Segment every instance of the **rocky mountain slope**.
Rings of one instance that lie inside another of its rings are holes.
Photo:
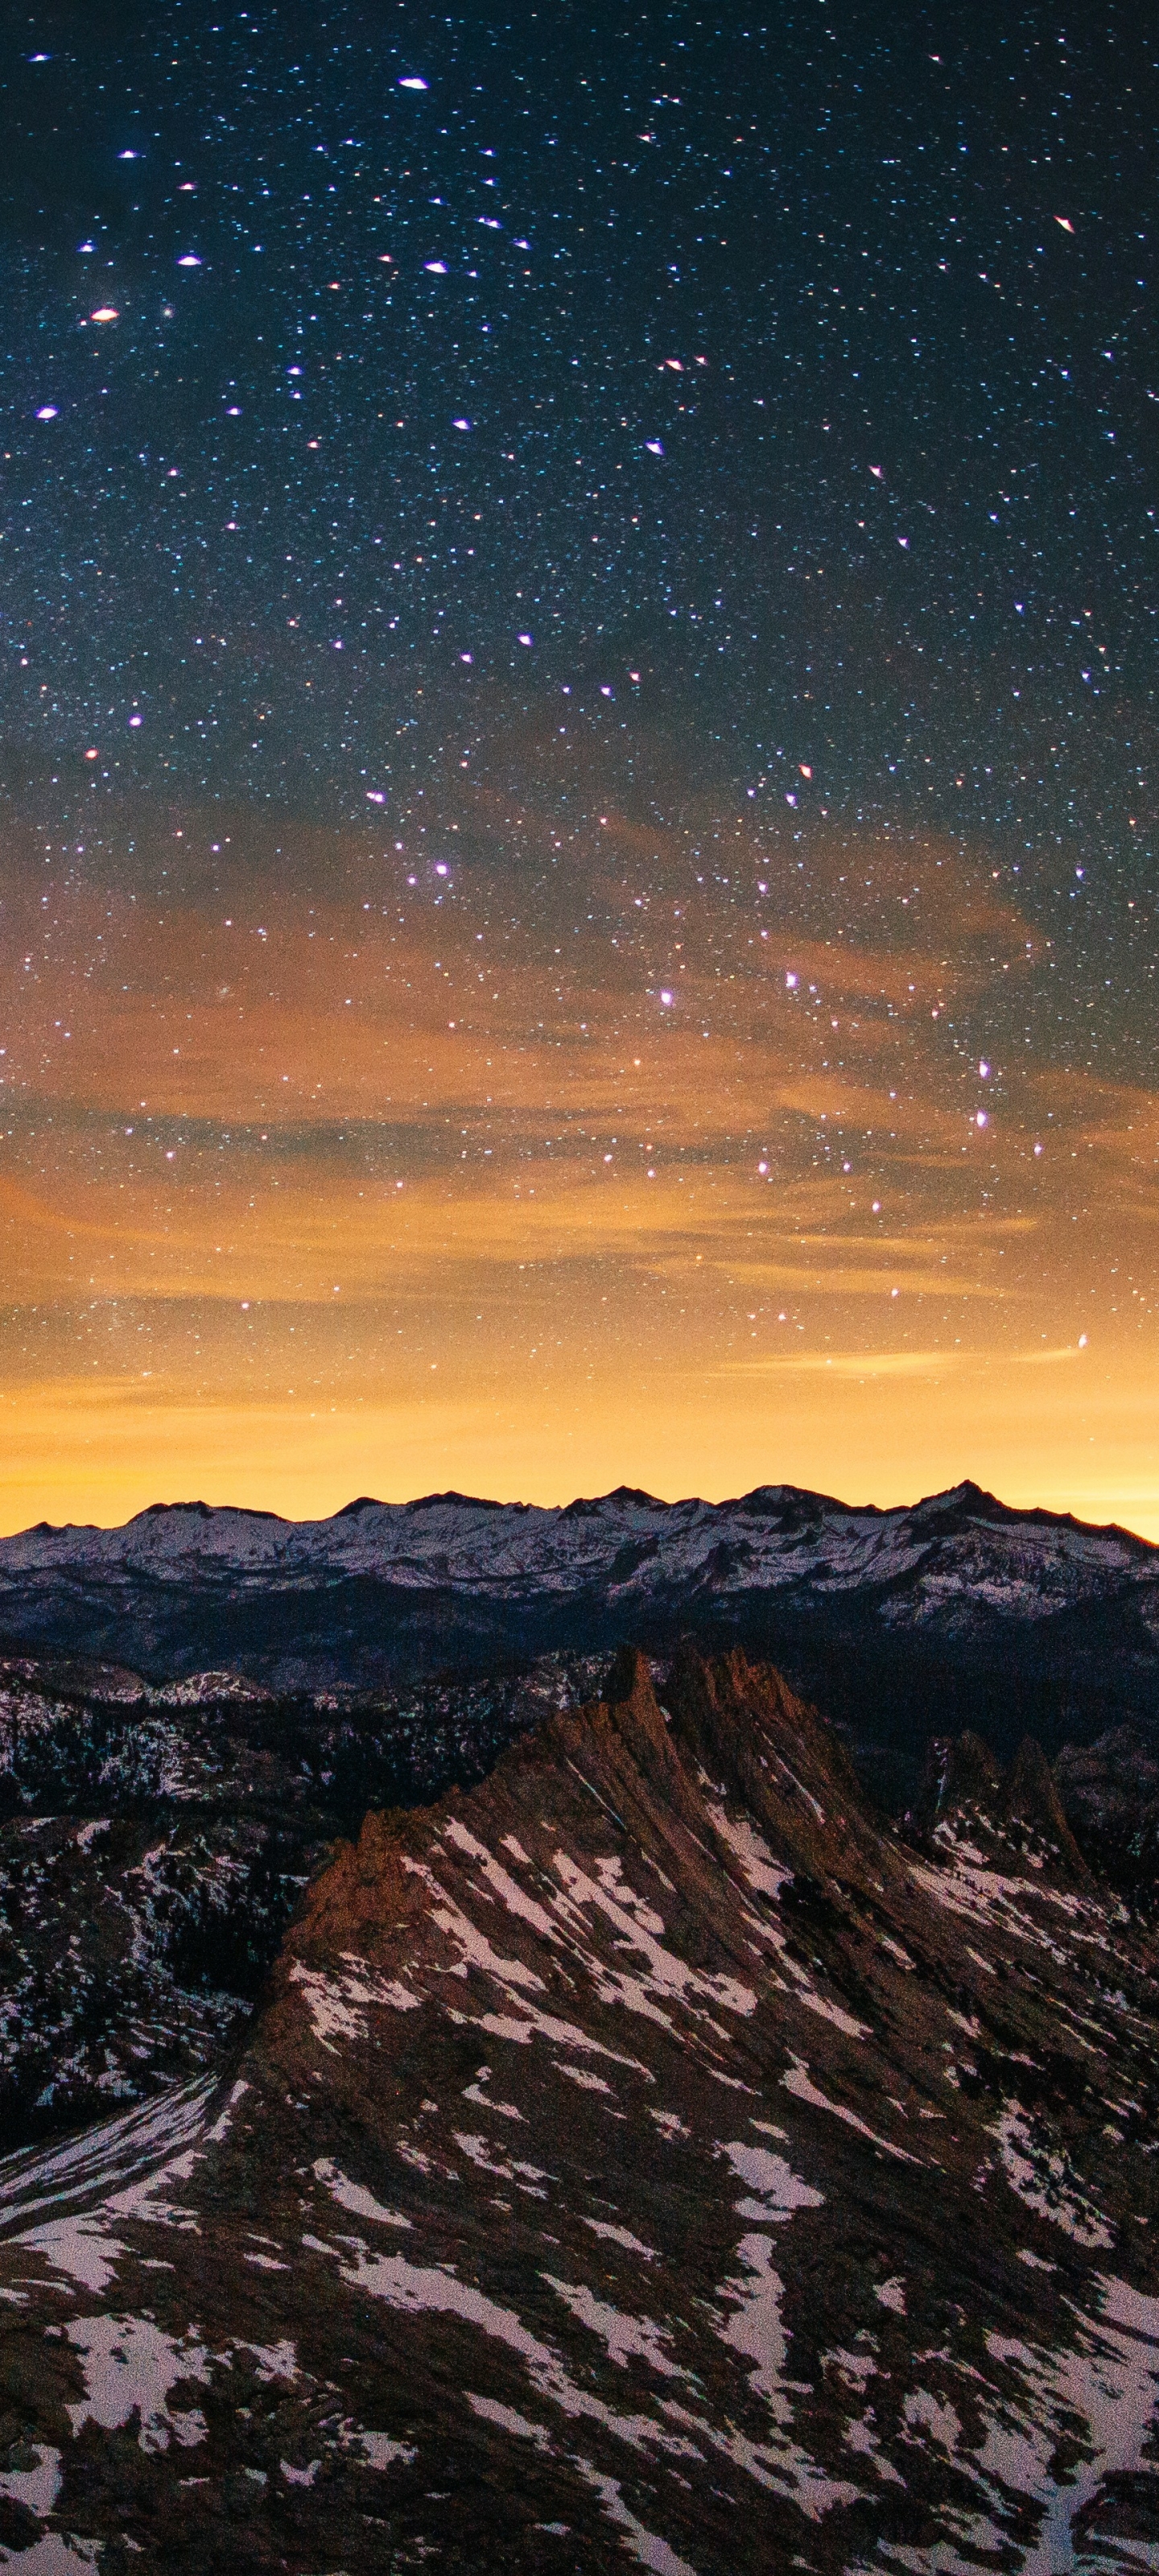
[[[361,1500],[329,1520],[295,1525],[270,1515],[192,1505],[150,1509],[120,1530],[39,1528],[0,1542],[0,1635],[13,1651],[112,1654],[157,1679],[223,1666],[278,1691],[396,1691],[440,1672],[489,1673],[555,1652],[607,1654],[623,1635],[660,1654],[689,1632],[714,1651],[733,1643],[777,1660],[798,1686],[874,1750],[875,1783],[889,1804],[913,1793],[930,1727],[980,1727],[1008,1757],[1028,1725],[1050,1751],[1131,1722],[1159,1746],[1159,1552],[1129,1534],[1042,1513],[1015,1513],[969,1484],[904,1510],[852,1509],[823,1496],[772,1486],[720,1506],[691,1501],[668,1505],[627,1490],[555,1511],[448,1496],[395,1507]]]
[[[908,1835],[874,1817],[838,1740],[768,1669],[683,1648],[656,1689],[641,1657],[621,1655],[601,1699],[519,1734],[484,1780],[410,1812],[372,1813],[310,1885],[260,2012],[221,2083],[195,2080],[103,2129],[0,2165],[0,2560],[40,2576],[135,2569],[392,2569],[754,2571],[1145,2569],[1159,2564],[1158,1964],[1153,1939],[1088,1871],[1033,1748],[1001,1772],[984,1745],[939,1750]]]
[[[249,2019],[294,1907],[337,1836],[357,1828],[369,1806],[428,1799],[451,1782],[480,1778],[513,1736],[590,1691],[594,1667],[552,1659],[527,1674],[450,1688],[429,1684],[394,1703],[279,1698],[220,1671],[152,1687],[124,1668],[25,1658],[0,1662],[0,2139],[13,2146],[148,2096],[160,2083],[210,2068]]]

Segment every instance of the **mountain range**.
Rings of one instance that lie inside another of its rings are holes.
[[[0,1542],[0,1637],[12,1651],[110,1657],[164,1681],[221,1668],[281,1692],[393,1692],[440,1673],[471,1675],[518,1668],[550,1653],[609,1653],[623,1639],[662,1654],[687,1634],[715,1652],[734,1644],[777,1662],[799,1690],[855,1732],[888,1805],[912,1795],[928,1734],[981,1726],[1007,1759],[1028,1726],[1052,1755],[1065,1743],[1092,1743],[1114,1723],[1159,1728],[1159,1550],[1118,1527],[1096,1529],[1045,1511],[1017,1512],[967,1482],[912,1506],[880,1511],[785,1486],[762,1487],[736,1501],[665,1503],[630,1489],[552,1509],[441,1495],[398,1506],[358,1499],[329,1519],[294,1524],[269,1514],[195,1504],[151,1507],[120,1529],[39,1527]]]

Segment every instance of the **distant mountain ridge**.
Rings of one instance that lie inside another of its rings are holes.
[[[796,1686],[879,1751],[879,1792],[897,1804],[915,1783],[929,1735],[975,1726],[1008,1758],[1028,1727],[1052,1751],[1128,1721],[1159,1743],[1159,1551],[1137,1535],[1037,1509],[1018,1512],[968,1481],[907,1507],[851,1506],[812,1491],[774,1484],[717,1505],[692,1498],[668,1504],[631,1488],[554,1508],[447,1494],[394,1505],[360,1497],[326,1520],[294,1522],[263,1512],[195,1503],[151,1506],[120,1529],[40,1526],[0,1542],[0,1643],[7,1650],[108,1656],[158,1681],[223,1668],[280,1690],[391,1690],[433,1673],[519,1667],[548,1652],[605,1652],[625,1638],[660,1653],[688,1633],[715,1651],[735,1643],[779,1661]]]
[[[557,1507],[506,1503],[449,1492],[394,1505],[361,1496],[326,1519],[295,1522],[265,1511],[195,1502],[151,1505],[121,1527],[42,1524],[0,1542],[0,1617],[25,1580],[50,1574],[124,1580],[137,1573],[175,1581],[187,1567],[232,1573],[243,1586],[264,1575],[283,1587],[352,1574],[423,1587],[502,1592],[527,1583],[559,1593],[593,1586],[648,1597],[675,1581],[709,1587],[722,1596],[738,1590],[786,1590],[805,1581],[844,1591],[923,1574],[926,1616],[936,1607],[930,1581],[1035,1615],[1106,1590],[1127,1576],[1159,1578],[1159,1549],[1115,1525],[1098,1528],[1041,1509],[1018,1512],[968,1481],[907,1507],[852,1506],[806,1489],[770,1485],[716,1505],[692,1498],[668,1504],[632,1487]]]
[[[448,1572],[451,1541],[457,1541],[455,1579],[511,1571],[510,1554],[543,1578],[588,1564],[594,1551],[576,1534],[582,1527],[616,1539],[666,1539],[670,1551],[696,1555],[709,1534],[735,1532],[751,1545],[758,1529],[771,1553],[783,1553],[813,1530],[827,1533],[836,1573],[838,1542],[853,1564],[891,1546],[905,1550],[972,1525],[998,1530],[1052,1533],[1076,1564],[1159,1564],[1159,1548],[1115,1524],[1096,1526],[1038,1507],[1020,1511],[966,1479],[956,1486],[906,1506],[851,1505],[811,1489],[776,1484],[715,1504],[693,1496],[669,1503],[624,1484],[603,1496],[547,1506],[465,1495],[453,1489],[393,1505],[362,1495],[323,1519],[295,1521],[262,1509],[197,1501],[151,1504],[121,1526],[41,1523],[0,1541],[0,1582],[16,1571],[56,1564],[107,1566],[170,1562],[199,1551],[211,1531],[213,1556],[298,1570],[328,1566],[383,1571],[389,1566]]]

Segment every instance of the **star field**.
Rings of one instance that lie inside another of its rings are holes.
[[[55,3],[11,17],[3,60],[5,313],[0,631],[5,697],[0,913],[8,961],[0,1155],[9,1291],[0,1360],[15,1449],[7,1517],[151,1500],[167,1478],[288,1505],[450,1481],[553,1495],[624,1475],[666,1491],[777,1478],[891,1493],[959,1472],[1142,1521],[1159,1510],[1149,1465],[1156,1122],[1154,852],[1156,42],[1139,13],[793,7],[777,20],[729,12],[163,6],[145,13]]]

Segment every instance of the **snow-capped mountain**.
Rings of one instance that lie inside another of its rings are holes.
[[[912,1583],[916,1617],[932,1618],[958,1598],[1031,1618],[1107,1591],[1159,1561],[1159,1552],[1123,1530],[1090,1528],[1061,1515],[1016,1513],[968,1482],[907,1508],[853,1507],[801,1489],[773,1485],[717,1505],[693,1499],[667,1504],[631,1488],[557,1508],[495,1503],[448,1493],[396,1506],[359,1498],[328,1519],[295,1523],[272,1514],[200,1504],[152,1506],[121,1528],[40,1526],[0,1542],[0,1603],[24,1582],[48,1576],[118,1583],[139,1575],[163,1584],[223,1579],[243,1589],[297,1589],[356,1575],[415,1590],[447,1589],[501,1599],[534,1590],[562,1597],[597,1591],[627,1602],[678,1587],[719,1597],[802,1586],[837,1592]]]
[[[0,1638],[8,1647],[112,1656],[160,1682],[218,1668],[281,1689],[394,1688],[436,1671],[482,1671],[552,1652],[605,1652],[625,1637],[662,1651],[684,1632],[770,1654],[825,1708],[899,1759],[934,1729],[982,1723],[1007,1750],[1028,1722],[1050,1748],[1127,1719],[1149,1727],[1159,1719],[1159,1552],[1132,1534],[1041,1512],[1017,1513],[968,1483],[909,1507],[878,1511],[789,1487],[763,1487],[735,1501],[664,1503],[630,1489],[555,1509],[478,1501],[451,1493],[397,1506],[360,1499],[327,1520],[293,1523],[268,1514],[194,1504],[151,1507],[121,1529],[39,1527],[0,1542]]]

